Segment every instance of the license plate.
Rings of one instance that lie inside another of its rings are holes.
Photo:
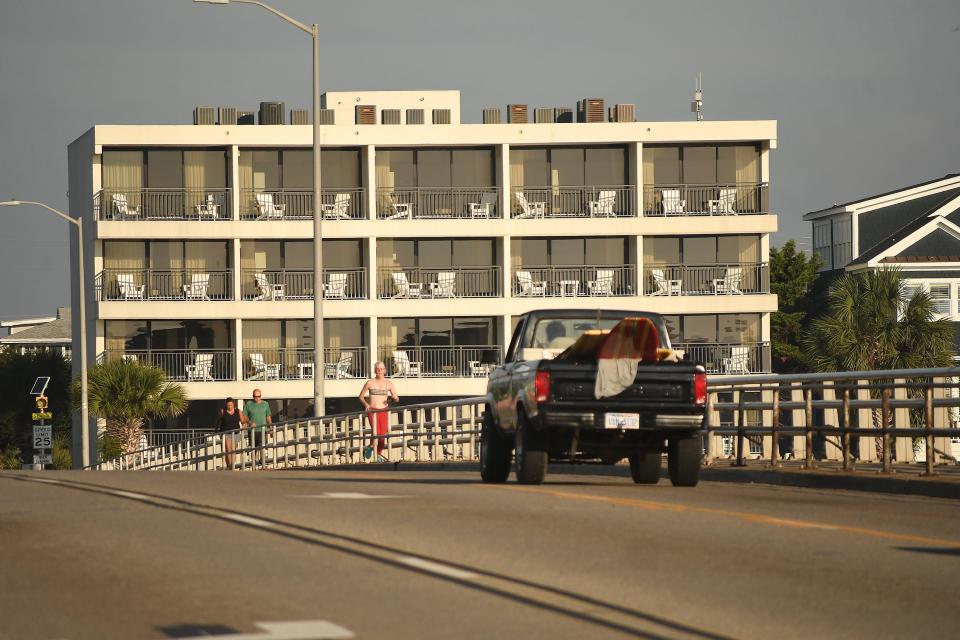
[[[633,429],[635,430],[640,428],[640,417],[638,413],[605,413],[605,428],[610,429]]]

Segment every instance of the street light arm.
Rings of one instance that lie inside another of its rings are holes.
[[[8,201],[0,202],[0,206],[8,206],[31,205],[42,207],[66,220],[71,223],[79,227],[81,223],[79,219],[70,216],[41,202],[31,201],[11,200],[13,201]]]
[[[312,36],[313,32],[311,28],[304,24],[278,10],[264,3],[257,0],[222,0],[218,1],[204,0],[193,0],[196,2],[203,2],[211,4],[227,4],[232,3],[256,5],[270,12],[307,33]]]

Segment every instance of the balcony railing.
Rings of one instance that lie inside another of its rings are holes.
[[[730,183],[728,184],[657,184],[644,186],[643,212],[645,216],[743,215],[770,213],[768,183]]]
[[[502,364],[502,347],[498,345],[465,345],[461,346],[442,346],[396,347],[392,349],[381,349],[379,359],[386,364],[390,377],[421,377],[440,378],[444,377],[477,378],[486,377],[493,368]]]
[[[654,296],[687,296],[761,294],[770,292],[769,269],[767,263],[731,263],[707,265],[680,265],[672,264],[651,266],[644,269],[644,294]]]
[[[315,374],[315,354],[313,348],[277,348],[273,349],[243,349],[243,368],[245,380],[285,380],[312,379]],[[367,347],[345,347],[343,348],[326,348],[324,354],[324,375],[326,379],[368,378],[368,354]]]
[[[102,271],[95,276],[95,284],[97,299],[102,301],[191,300],[233,300],[232,272],[228,270],[211,270],[189,269],[175,270],[110,268]]]
[[[631,265],[616,266],[592,265],[552,266],[525,266],[515,269],[513,273],[513,297],[565,297],[588,296],[636,296],[635,267]]]
[[[272,301],[277,300],[312,300],[314,296],[314,274],[312,270],[268,270],[244,269],[242,273],[242,295],[244,300]],[[338,299],[347,300],[366,299],[367,293],[366,272],[362,267],[350,269],[324,269],[324,296],[326,300]]]
[[[513,189],[511,201],[512,218],[597,217],[636,217],[634,201],[635,187],[620,185],[613,186],[565,186],[521,187]]]
[[[297,189],[283,188],[254,189],[245,188],[240,191],[240,217],[244,220],[280,220],[313,219],[313,191],[310,187]],[[321,201],[324,220],[337,220],[362,219],[366,217],[365,212],[363,189],[359,188],[322,188],[321,193]]]
[[[163,370],[169,380],[195,382],[230,381],[235,380],[234,349],[201,349],[183,350],[139,350],[107,349],[99,355],[98,361],[106,361],[123,359],[137,360],[151,364]]]
[[[377,195],[377,209],[379,219],[439,219],[462,218],[502,218],[499,203],[499,187],[417,187],[415,188],[379,188]]]
[[[232,218],[229,190],[224,188],[208,189],[156,189],[152,188],[134,189],[110,188],[98,192],[94,197],[94,213],[99,220],[228,220]]]
[[[382,268],[378,270],[378,298],[469,298],[498,297],[502,295],[500,266],[485,267],[407,268]]]
[[[687,357],[694,362],[703,364],[708,373],[735,375],[757,373],[765,373],[771,371],[771,355],[769,343],[748,343],[732,344],[691,342],[689,343],[674,343],[672,348],[685,351]]]

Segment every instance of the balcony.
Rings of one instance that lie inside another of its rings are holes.
[[[499,203],[499,188],[495,187],[472,188],[442,187],[419,187],[415,188],[379,188],[377,200],[378,218],[386,220],[411,219],[477,219],[502,218]]]
[[[498,297],[502,295],[500,266],[489,267],[449,267],[437,268],[403,267],[382,269],[378,270],[378,298],[388,298],[475,298]]]
[[[655,296],[686,296],[770,294],[769,269],[767,263],[733,263],[731,264],[696,265],[691,266],[674,264],[652,266],[644,269],[644,295]]]
[[[310,270],[272,270],[244,269],[242,273],[243,300],[267,301],[290,300],[312,300],[314,296],[314,272]],[[366,271],[360,267],[352,269],[324,269],[324,299],[357,300],[367,298]]]
[[[278,349],[243,349],[244,379],[252,381],[289,380],[313,379],[315,372],[315,354],[313,348],[282,348]],[[368,377],[368,352],[366,347],[347,347],[345,348],[326,348],[324,354],[324,379],[348,379]]]
[[[709,374],[740,375],[771,372],[771,355],[769,343],[748,343],[732,344],[689,342],[691,343],[674,343],[672,348],[685,351],[686,355],[691,361],[703,364]]]
[[[313,218],[313,189],[270,188],[266,189],[249,189],[245,188],[240,190],[240,219],[245,220],[309,220]],[[365,218],[363,188],[327,188],[321,190],[321,207],[325,220],[356,220]]]
[[[221,188],[217,189],[173,189],[146,188],[142,189],[105,189],[94,195],[94,215],[100,220],[148,220],[152,221],[177,220],[228,220],[232,218],[229,190]]]
[[[191,269],[175,270],[153,269],[111,269],[100,271],[95,278],[95,287],[97,299],[101,301],[180,301],[193,300],[197,301],[226,300],[233,300],[232,272],[228,270],[201,270]]]
[[[465,345],[461,346],[441,346],[397,347],[391,350],[381,349],[379,359],[386,364],[390,377],[441,378],[448,377],[461,378],[486,377],[493,368],[502,364],[502,347],[498,345]]]
[[[524,266],[514,271],[513,297],[566,297],[589,296],[635,296],[635,267],[631,265],[618,266],[598,265],[576,265],[574,266]]]
[[[732,184],[657,184],[644,186],[643,216],[705,216],[770,214],[768,183],[736,183]]]
[[[631,186],[617,185],[615,186],[556,186],[515,188],[512,195],[512,217],[516,219],[523,218],[590,218],[635,217],[636,213],[634,202],[635,187]]]
[[[230,381],[235,380],[234,349],[149,350],[108,349],[98,355],[98,362],[117,360],[137,360],[151,364],[163,370],[167,378],[174,381],[197,382]]]

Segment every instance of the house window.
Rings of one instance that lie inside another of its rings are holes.
[[[848,265],[852,258],[852,217],[846,216],[832,221],[832,250],[833,264],[836,269]]]
[[[821,270],[829,270],[833,269],[832,254],[831,227],[831,222],[827,220],[814,223],[813,230],[813,252],[820,257],[822,263]]]
[[[950,288],[950,284],[939,284],[935,285],[931,284],[929,288],[930,295],[934,312],[940,314],[949,315],[951,307]]]

